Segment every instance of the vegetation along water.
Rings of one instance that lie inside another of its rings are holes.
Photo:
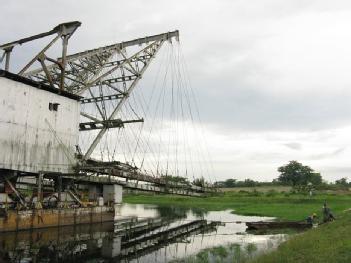
[[[254,258],[246,256],[242,252],[240,257],[230,258],[232,251],[237,247],[233,244],[227,247],[215,247],[188,259],[189,262],[207,262],[202,260],[207,255],[218,257],[223,254],[223,261],[230,260],[227,262],[259,262],[351,262],[351,241],[350,237],[351,229],[351,212],[347,212],[351,205],[351,193],[344,191],[317,191],[311,196],[307,193],[297,193],[293,191],[287,192],[279,192],[279,188],[261,191],[260,187],[237,191],[227,191],[217,196],[213,196],[204,198],[184,197],[177,197],[166,195],[130,195],[125,197],[125,202],[132,203],[154,204],[161,205],[170,205],[184,207],[194,207],[201,208],[205,210],[216,211],[228,209],[232,209],[234,214],[268,216],[276,217],[279,220],[305,220],[307,216],[313,213],[317,213],[317,221],[322,221],[322,207],[324,202],[328,203],[337,219],[336,221],[326,224],[299,234],[294,234],[275,251]]]

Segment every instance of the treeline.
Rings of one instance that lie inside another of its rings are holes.
[[[233,178],[223,181],[219,181],[212,184],[206,181],[203,177],[199,178],[195,178],[192,182],[187,178],[180,176],[164,175],[160,178],[171,184],[173,183],[187,185],[193,184],[201,187],[214,186],[220,188],[250,187],[269,186],[290,186],[297,190],[305,191],[305,190],[309,191],[314,189],[318,189],[322,190],[327,189],[347,189],[351,188],[351,182],[348,182],[347,178],[341,178],[332,183],[329,183],[323,180],[321,174],[315,171],[310,167],[302,164],[296,161],[290,161],[289,163],[277,168],[279,175],[277,178],[269,182],[261,182],[250,179],[238,180]]]
[[[267,186],[282,185],[274,179],[272,182],[263,182],[255,181],[250,179],[246,179],[242,181],[234,179],[226,179],[228,180],[215,182],[215,186],[221,188],[226,188],[245,187],[252,187]]]
[[[283,183],[278,181],[276,179],[270,182],[262,182],[256,181],[249,179],[242,180],[230,179],[226,179],[228,180],[215,182],[214,185],[219,188],[251,187],[270,186],[292,186],[292,184]],[[351,188],[351,182],[347,182],[347,178],[342,178],[333,182],[329,182],[323,181],[313,186],[317,189],[323,190],[324,189],[341,189],[345,188],[346,189]],[[300,185],[300,187],[302,186],[304,185]]]
[[[294,188],[303,190],[308,189],[349,189],[351,186],[351,182],[348,182],[347,178],[342,178],[335,181],[336,182],[329,183],[323,180],[321,174],[315,171],[311,168],[296,161],[290,161],[289,163],[278,168],[279,177],[270,182],[261,182],[255,181],[251,179],[246,179],[242,181],[234,179],[228,179],[224,181],[220,181],[215,183],[216,186],[220,188],[250,187],[269,186],[290,186]]]
[[[191,184],[202,187],[205,187],[210,185],[210,183],[206,182],[206,181],[203,177],[197,178],[193,178],[195,179],[191,182],[186,178],[181,176],[163,175],[160,178],[170,184],[175,183],[173,184],[191,185]]]

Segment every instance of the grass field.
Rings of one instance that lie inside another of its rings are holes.
[[[323,193],[318,193],[312,197],[307,195],[270,192],[265,193],[255,191],[253,192],[226,192],[219,196],[202,198],[165,195],[130,195],[125,197],[124,201],[128,203],[150,204],[163,205],[173,205],[177,206],[202,208],[208,210],[216,210],[233,209],[236,213],[244,215],[256,215],[276,217],[283,220],[303,220],[312,213],[316,213],[321,217],[322,205],[326,200],[336,217],[343,211],[351,207],[351,194]]]

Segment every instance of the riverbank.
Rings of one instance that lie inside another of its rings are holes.
[[[277,249],[267,252],[257,251],[257,247],[253,244],[248,244],[232,243],[225,246],[215,246],[211,248],[204,249],[195,255],[172,262],[173,263],[192,263],[215,262],[255,263],[343,263],[347,263],[351,262],[351,239],[348,237],[351,232],[351,212],[341,214],[338,220],[310,230],[300,234],[291,236],[288,240],[280,244]]]
[[[170,205],[186,207],[195,207],[207,210],[216,211],[228,209],[232,209],[236,214],[265,216],[276,217],[282,220],[304,220],[309,214],[316,213],[321,218],[322,205],[326,201],[336,216],[346,209],[350,208],[351,204],[351,194],[320,193],[311,197],[307,195],[269,192],[266,193],[254,191],[256,192],[227,192],[222,195],[203,198],[163,195],[128,195],[124,198],[124,202],[128,203],[141,204]]]
[[[302,234],[293,236],[287,241],[281,244],[278,249],[266,255],[260,256],[249,262],[251,263],[294,263],[298,262],[321,263],[347,263],[351,262],[351,240],[350,236],[351,230],[351,212],[346,212],[339,215],[338,219],[335,221],[318,227],[305,232]]]

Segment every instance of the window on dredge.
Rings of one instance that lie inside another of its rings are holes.
[[[52,111],[58,111],[58,106],[61,104],[57,103],[49,103],[49,110]]]

